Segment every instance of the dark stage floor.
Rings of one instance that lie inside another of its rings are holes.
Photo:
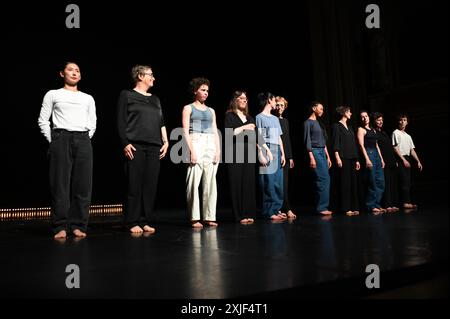
[[[389,214],[378,216],[363,214],[357,217],[335,216],[329,221],[313,215],[300,216],[297,221],[277,224],[259,220],[254,225],[246,226],[224,221],[215,229],[193,230],[185,224],[183,211],[159,212],[156,224],[157,231],[154,235],[135,238],[121,229],[119,217],[91,218],[89,237],[81,240],[69,238],[63,242],[53,241],[47,221],[0,222],[0,285],[2,298],[87,298],[166,299],[279,298],[347,298],[373,297],[376,292],[384,293],[434,280],[446,279],[445,288],[438,297],[448,297],[448,267],[449,239],[448,207],[440,209],[422,208],[418,212]],[[381,272],[381,290],[374,291],[365,288],[366,268],[370,264],[379,265]],[[74,263],[80,268],[80,289],[66,288],[66,267]],[[427,292],[419,289],[418,297],[428,297]]]

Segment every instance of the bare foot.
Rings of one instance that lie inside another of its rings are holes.
[[[249,219],[243,219],[239,222],[242,224],[244,224],[244,225],[249,223]]]
[[[67,238],[67,234],[65,230],[62,230],[60,231],[56,234],[54,235],[54,239],[63,239]]]
[[[278,216],[282,218],[283,219],[287,219],[288,217],[284,212],[283,214],[280,210],[278,213]]]
[[[418,206],[414,204],[409,203],[405,203],[403,206],[404,209],[417,209]]]
[[[330,216],[334,213],[330,211],[321,211],[323,212],[318,213],[324,216]]]
[[[249,217],[248,222],[249,224],[253,224],[255,222],[254,219],[250,218]]]
[[[219,224],[214,221],[205,221],[205,224],[210,227],[217,227],[218,225]]]
[[[73,235],[76,237],[83,238],[87,236],[87,234],[78,229],[74,229],[73,231]]]
[[[383,210],[378,208],[374,208],[373,210],[372,208],[372,213],[375,215],[379,215],[384,213],[384,212]]]
[[[191,226],[193,227],[191,228],[199,229],[203,228],[203,225],[198,221],[193,221]]]
[[[152,234],[156,232],[156,229],[147,225],[146,224],[143,228],[143,230],[145,233]]]
[[[130,231],[131,233],[136,234],[140,234],[144,232],[142,228],[139,226],[135,226],[131,228]]]
[[[282,218],[278,213],[277,215],[273,215],[269,218],[273,221],[277,221],[284,220],[283,216]]]
[[[287,213],[287,218],[290,219],[296,219],[297,217],[290,209]]]

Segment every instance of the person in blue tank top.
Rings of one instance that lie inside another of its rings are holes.
[[[214,227],[218,226],[216,219],[217,189],[216,178],[218,167],[221,157],[220,141],[217,129],[215,111],[205,104],[209,94],[210,83],[208,79],[202,78],[195,78],[190,82],[191,90],[194,96],[194,102],[183,107],[182,118],[184,137],[189,150],[189,165],[187,170],[186,185],[187,206],[191,222],[192,228],[203,228],[203,225]],[[200,210],[199,187],[202,182],[203,195],[202,193],[202,215]]]

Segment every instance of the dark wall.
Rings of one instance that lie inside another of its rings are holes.
[[[360,110],[376,111],[384,113],[386,130],[390,132],[396,128],[395,116],[406,111],[410,117],[410,125],[408,129],[414,140],[425,169],[422,174],[414,174],[414,191],[418,200],[434,202],[448,193],[448,168],[443,163],[448,157],[448,2],[439,0],[425,2],[397,1],[381,0],[373,2],[358,0],[341,1],[337,0],[310,0],[309,9],[315,96],[324,101],[330,114],[324,119],[329,124],[336,121],[334,109],[340,105],[350,105],[356,118]],[[365,9],[370,2],[378,4],[381,16],[381,29],[368,29],[365,25],[366,16]],[[357,118],[352,122],[357,125]]]
[[[4,46],[6,54],[5,99],[2,103],[5,111],[3,129],[5,133],[2,144],[5,156],[1,157],[2,179],[0,207],[24,207],[49,204],[46,151],[48,144],[38,130],[37,121],[43,96],[48,90],[61,87],[58,71],[61,63],[70,60],[78,62],[82,73],[81,90],[94,96],[97,108],[97,131],[92,141],[94,150],[94,178],[93,203],[120,203],[123,192],[121,149],[118,144],[115,126],[115,111],[117,98],[121,89],[130,88],[129,72],[134,63],[150,64],[157,79],[152,92],[160,97],[165,113],[166,125],[169,130],[181,126],[181,108],[192,100],[187,91],[189,80],[195,76],[205,76],[211,80],[209,105],[216,109],[219,127],[223,126],[223,118],[232,92],[237,89],[245,89],[250,97],[251,114],[256,115],[259,111],[255,103],[257,92],[268,90],[287,97],[291,105],[289,112],[296,125],[300,123],[296,118],[299,108],[312,98],[312,92],[308,30],[305,11],[283,3],[251,7],[223,2],[216,9],[195,3],[188,5],[147,6],[110,4],[102,6],[81,3],[81,30],[69,30],[65,28],[65,5],[61,4],[44,9],[37,6],[33,9],[17,8],[9,14],[23,17],[22,24],[11,18]],[[164,207],[184,207],[186,168],[182,165],[173,165],[168,158],[163,163],[160,180],[158,205]],[[219,205],[228,205],[226,171],[223,165],[219,172]],[[294,134],[298,133],[294,126]]]
[[[291,123],[291,136],[297,163],[291,179],[291,199],[296,204],[311,203],[312,188],[302,146],[302,124],[307,115],[305,104],[312,99],[322,99],[327,107],[325,121],[328,127],[334,120],[334,108],[342,103],[352,106],[355,112],[363,108],[386,113],[388,128],[394,128],[393,118],[396,113],[406,110],[411,116],[411,132],[427,169],[417,179],[417,186],[425,193],[439,190],[446,193],[448,186],[448,170],[441,160],[448,158],[448,25],[446,1],[428,1],[417,5],[408,1],[378,1],[382,15],[382,30],[367,30],[364,25],[366,0],[316,0],[292,4],[287,1],[262,2],[257,5],[226,1],[207,5],[196,2],[147,4],[77,2],[81,9],[81,30],[69,30],[64,27],[66,2],[53,5],[16,3],[2,12],[2,72],[2,133],[2,149],[0,159],[0,207],[20,207],[49,205],[46,151],[48,145],[38,130],[37,121],[43,96],[47,91],[61,86],[58,72],[60,64],[72,59],[80,64],[83,78],[79,88],[95,97],[97,105],[98,128],[93,141],[95,161],[93,203],[120,203],[123,190],[121,153],[115,130],[115,105],[120,89],[130,88],[129,70],[136,63],[150,64],[156,76],[155,86],[152,90],[163,102],[167,126],[170,130],[181,125],[181,108],[191,100],[186,90],[189,80],[195,76],[207,76],[212,82],[209,103],[216,109],[220,128],[231,93],[238,88],[249,92],[252,115],[259,113],[254,99],[258,92],[267,90],[287,97],[290,105],[287,115]],[[184,165],[174,165],[166,158],[161,170],[158,207],[184,207]],[[226,172],[223,165],[219,171],[219,206],[229,205]]]

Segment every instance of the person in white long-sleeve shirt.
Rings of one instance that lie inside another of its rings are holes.
[[[49,143],[49,153],[50,167],[49,172],[51,195],[52,217],[52,223],[55,239],[66,238],[69,232],[78,237],[85,237],[87,229],[90,203],[91,201],[93,161],[91,139],[96,129],[96,111],[95,102],[92,96],[78,90],[78,83],[81,79],[80,67],[75,63],[67,62],[59,73],[64,81],[64,87],[56,90],[50,90],[44,96],[38,122],[41,131]]]

